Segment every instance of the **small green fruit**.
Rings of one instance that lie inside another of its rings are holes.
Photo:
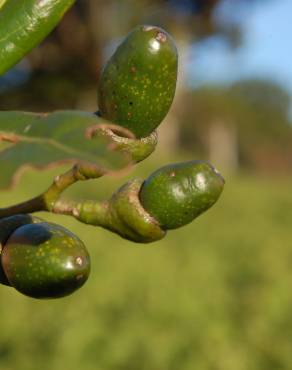
[[[8,239],[2,251],[1,260],[4,272],[10,284],[18,291],[28,296],[35,298],[56,298],[65,296],[72,293],[83,285],[89,276],[90,268],[90,257],[84,245],[79,238],[61,226],[50,223],[43,222],[35,224],[27,224],[16,229]]]
[[[177,67],[178,61],[177,50],[173,40],[167,32],[160,28],[153,26],[142,26],[137,27],[129,34],[118,48],[103,69],[98,88],[98,101],[101,116],[116,124],[125,127],[133,132],[137,138],[146,137],[159,125],[166,115],[171,105],[175,92],[177,76]]]
[[[159,169],[146,179],[141,188],[139,197],[142,204],[146,211],[158,221],[162,229],[166,230],[177,228],[189,223],[195,218],[208,209],[217,201],[223,189],[224,184],[224,180],[220,174],[208,163],[200,161],[192,161],[188,162],[168,165]]]

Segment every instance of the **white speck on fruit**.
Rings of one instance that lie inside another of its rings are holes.
[[[195,183],[197,188],[201,190],[204,190],[206,187],[206,181],[205,177],[201,174],[198,174],[196,177]]]
[[[147,25],[143,27],[143,31],[147,32],[152,30],[156,28],[155,26]]]
[[[157,39],[153,38],[151,40],[150,38],[149,44],[149,48],[150,52],[154,54],[158,52],[160,49],[161,45],[159,41]]]

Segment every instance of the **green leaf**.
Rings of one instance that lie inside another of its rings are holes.
[[[44,39],[60,21],[64,14],[73,4],[76,0],[0,0],[0,75],[1,75],[23,58],[27,53]]]
[[[0,189],[5,188],[12,184],[22,172],[24,167],[44,168],[55,165],[67,163],[75,163],[79,161],[84,161],[97,164],[110,171],[119,169],[129,164],[129,158],[119,152],[114,152],[112,146],[105,137],[92,135],[95,132],[97,125],[109,123],[98,116],[91,113],[76,111],[57,111],[49,114],[39,113],[32,113],[13,111],[6,112],[0,112]]]
[[[0,10],[4,4],[7,0],[0,0]]]

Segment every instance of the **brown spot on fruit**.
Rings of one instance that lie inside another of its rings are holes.
[[[158,32],[156,38],[156,40],[162,42],[162,43],[166,42],[167,38],[166,34],[162,32]]]

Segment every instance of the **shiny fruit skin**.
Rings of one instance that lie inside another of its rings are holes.
[[[79,238],[69,231],[61,226],[51,223],[42,222],[35,224],[28,224],[20,227],[14,231],[7,241],[3,249],[1,257],[3,269],[8,280],[13,287],[20,292],[28,296],[35,298],[56,298],[65,296],[72,293],[83,285],[89,276],[90,268],[90,257],[84,245]]]
[[[176,85],[178,57],[176,47],[172,38],[167,32],[160,28],[153,26],[148,26],[143,25],[135,28],[125,39],[117,49],[104,68],[101,75],[98,87],[98,102],[101,116],[110,121],[126,128],[133,132],[137,138],[146,137],[160,124],[168,112],[174,97]]]
[[[20,215],[16,215],[4,218],[0,220],[0,256],[1,258],[2,251],[6,243],[6,242],[10,236],[17,228],[26,224],[36,223],[42,221],[38,218],[30,215],[24,214],[18,214]],[[0,283],[4,285],[10,286],[10,284],[3,270],[3,268],[0,259]]]
[[[157,220],[162,229],[166,230],[178,228],[190,222],[212,206],[218,199],[223,189],[224,181],[222,177],[209,163],[201,161],[191,161],[182,163],[168,165],[159,169],[151,175],[144,182],[141,188],[139,196],[141,203],[147,212]]]

